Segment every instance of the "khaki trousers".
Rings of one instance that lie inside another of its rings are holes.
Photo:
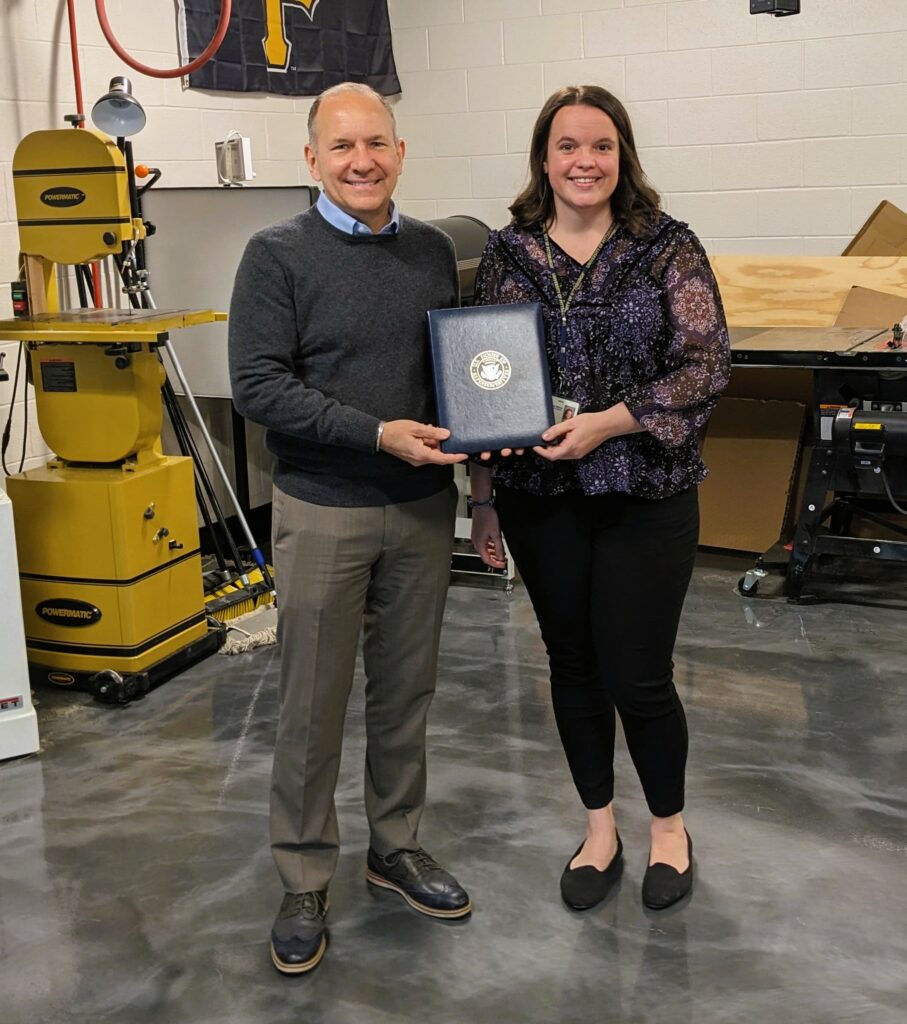
[[[363,633],[366,710],[365,806],[373,848],[380,854],[418,847],[416,835],[424,804],[426,786],[425,721],[435,687],[440,629],[448,586],[457,492],[453,485],[428,499],[380,507],[350,508],[319,506],[290,497],[275,487],[273,505],[273,555],[278,598],[278,631],[280,646],[280,709],[272,779],[270,824],[272,853],[286,892],[325,890],[335,869],[340,849],[334,793],[338,777],[345,713],[353,679],[360,629]]]

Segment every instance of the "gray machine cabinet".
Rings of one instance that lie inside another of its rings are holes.
[[[308,186],[228,188],[227,187],[151,188],[143,197],[143,217],[157,228],[145,245],[151,293],[159,309],[204,308],[228,310],[235,273],[249,237],[256,231],[309,208],[318,191]],[[233,423],[227,353],[227,324],[223,322],[176,331],[170,339],[229,474],[235,475]],[[245,431],[249,507],[254,508],[270,501],[271,456],[264,444],[264,429],[248,422]],[[184,399],[180,399],[211,477],[217,476]],[[172,436],[165,430],[164,443],[167,451],[177,451]],[[224,487],[214,481],[221,503],[229,506]],[[179,394],[179,382],[171,374],[171,383]]]

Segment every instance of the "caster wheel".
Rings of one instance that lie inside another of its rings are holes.
[[[95,674],[91,679],[91,692],[96,699],[105,703],[126,703],[129,699],[125,694],[125,680],[121,674],[113,670],[105,670]]]
[[[741,595],[745,596],[749,596],[757,593],[759,585],[759,580],[757,579],[750,580],[746,574],[738,580],[738,590]]]
[[[126,704],[143,697],[150,690],[150,679],[146,672],[131,673],[124,676],[114,670],[104,670],[91,677],[91,691],[94,697],[101,702],[115,704]]]

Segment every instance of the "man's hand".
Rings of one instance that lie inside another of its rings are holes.
[[[428,464],[447,465],[463,462],[469,457],[465,454],[453,454],[443,453],[440,449],[440,443],[450,436],[450,430],[410,420],[393,420],[385,423],[380,442],[380,449],[414,466],[419,466]]]
[[[497,513],[490,507],[473,507],[471,521],[471,537],[474,548],[484,564],[493,568],[504,569],[507,564],[504,546]]]

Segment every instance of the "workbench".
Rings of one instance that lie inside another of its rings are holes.
[[[892,497],[903,508],[907,503],[907,455],[881,447],[866,458],[833,442],[833,425],[840,411],[854,409],[878,414],[907,428],[907,347],[891,347],[892,331],[875,328],[805,327],[743,328],[731,328],[731,358],[734,367],[794,367],[812,370],[814,393],[812,408],[814,440],[792,543],[780,543],[763,555],[739,583],[741,594],[753,594],[772,564],[786,569],[785,590],[790,600],[800,602],[809,573],[820,555],[888,561],[907,562],[907,529],[882,517],[879,510],[893,513]],[[870,539],[852,534],[854,520],[864,520],[902,537],[906,540]],[[873,440],[883,438],[884,431],[877,431]]]

